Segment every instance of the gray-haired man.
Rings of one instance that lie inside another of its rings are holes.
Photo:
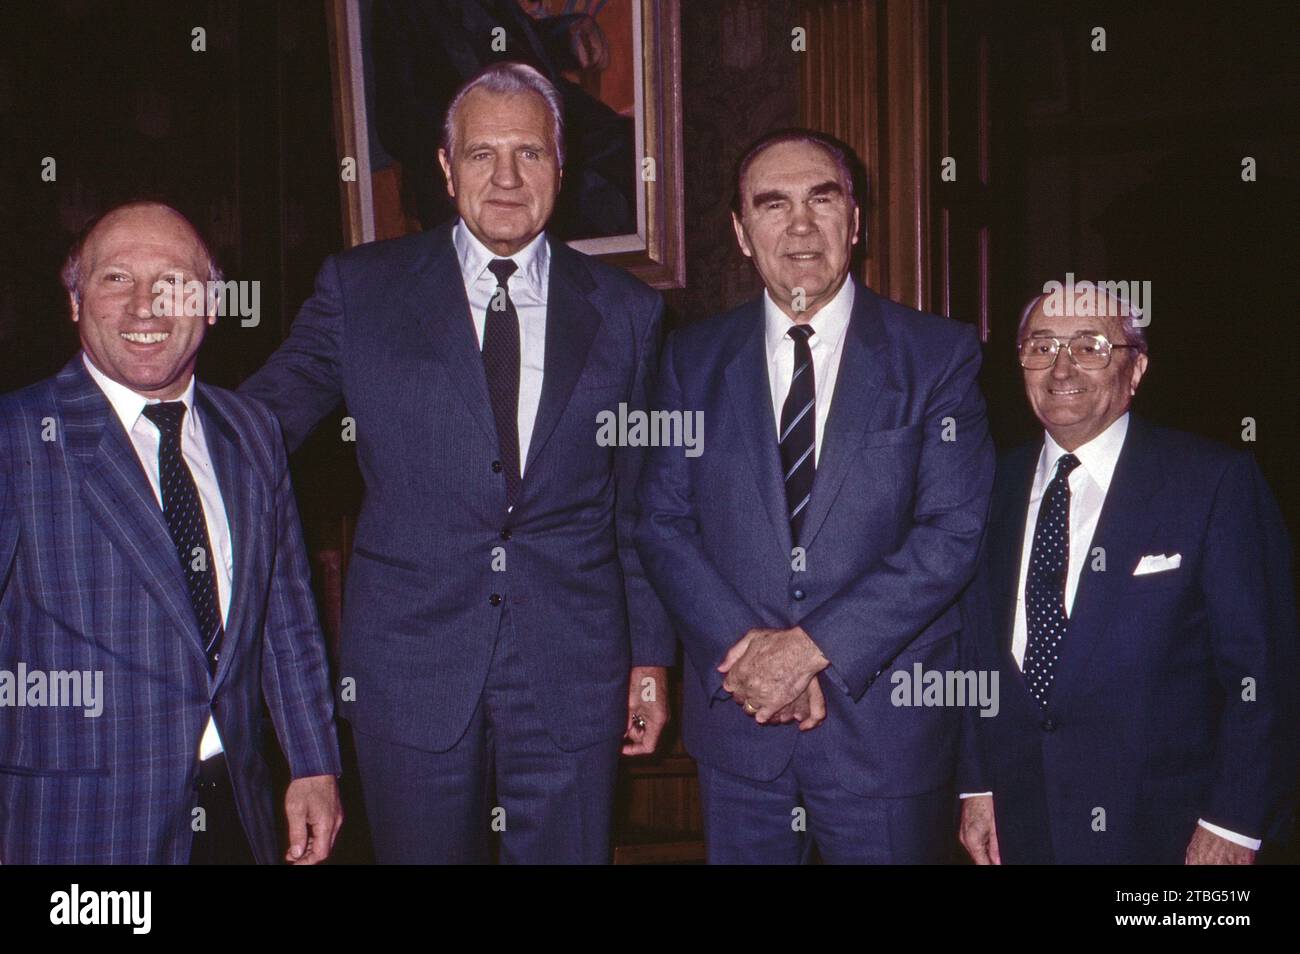
[[[460,216],[458,222],[428,233],[359,247],[327,260],[285,344],[243,388],[272,407],[293,447],[342,399],[355,419],[358,455],[366,487],[346,589],[340,672],[342,713],[355,727],[362,784],[378,859],[382,862],[472,862],[486,859],[490,831],[500,831],[502,861],[597,862],[606,860],[617,755],[652,752],[667,715],[663,668],[674,660],[673,633],[642,572],[630,538],[639,449],[598,445],[597,414],[619,407],[643,408],[659,340],[663,301],[628,275],[554,242],[545,234],[562,176],[562,122],[554,89],[537,71],[501,62],[471,79],[451,103],[440,160]]]

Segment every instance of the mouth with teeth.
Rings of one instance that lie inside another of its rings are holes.
[[[1059,389],[1051,388],[1048,392],[1056,396],[1073,396],[1085,393],[1086,389],[1082,388]]]
[[[170,332],[121,332],[119,336],[130,343],[142,345],[153,345],[160,344],[166,341],[170,336]]]

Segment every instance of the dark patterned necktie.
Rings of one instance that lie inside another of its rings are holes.
[[[809,340],[815,332],[811,325],[793,325],[786,333],[794,341],[794,366],[790,386],[781,416],[779,445],[793,542],[797,544],[810,499],[815,473],[815,440],[816,436],[815,379]]]
[[[521,484],[518,430],[518,399],[520,372],[520,339],[518,314],[508,293],[508,279],[517,269],[517,264],[511,259],[495,259],[487,266],[499,283],[486,311],[482,354],[486,373],[490,401],[496,425],[500,457],[506,482],[507,507],[513,507]]]
[[[1054,668],[1068,623],[1065,602],[1069,557],[1069,516],[1071,497],[1068,476],[1081,463],[1073,454],[1064,454],[1058,460],[1056,472],[1041,501],[1033,538],[1026,584],[1027,642],[1022,669],[1031,692],[1041,705],[1047,704],[1054,677]]]
[[[215,673],[223,632],[214,561],[216,556],[211,549],[202,502],[191,472],[182,455],[181,440],[182,423],[187,409],[182,401],[145,405],[142,413],[160,430],[159,473],[163,513],[179,558],[211,672]]]

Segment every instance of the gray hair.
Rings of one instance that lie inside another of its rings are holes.
[[[79,231],[72,243],[60,271],[60,281],[74,301],[81,302],[82,261],[85,243],[95,228],[111,215],[124,209],[140,206],[155,206],[166,210],[177,216],[188,225],[195,234],[208,267],[208,282],[223,282],[224,276],[204,237],[185,215],[167,203],[150,199],[134,199],[113,206],[91,218]]]
[[[1124,298],[1111,292],[1103,282],[1091,282],[1098,292],[1105,295],[1109,302],[1113,302],[1121,320],[1121,327],[1126,340],[1120,343],[1136,345],[1140,354],[1148,354],[1148,343],[1144,327],[1136,323],[1141,313],[1134,310]],[[1049,296],[1049,292],[1041,292],[1029,300],[1020,311],[1016,336],[1017,346],[1021,340],[1030,315]],[[1086,283],[1081,281],[1073,283],[1076,289]]]
[[[463,101],[470,92],[476,89],[501,94],[533,93],[541,97],[552,116],[552,136],[559,167],[564,165],[564,128],[561,96],[555,86],[535,68],[519,62],[502,61],[487,66],[465,83],[456,93],[449,106],[443,123],[441,144],[449,159],[454,155],[456,143],[455,134],[455,118]]]

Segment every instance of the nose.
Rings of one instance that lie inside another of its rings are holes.
[[[136,318],[154,318],[153,303],[157,295],[150,284],[143,282],[136,282],[130,296],[129,309]]]
[[[788,230],[791,234],[804,235],[814,230],[814,219],[808,207],[801,203],[795,203],[790,219]]]
[[[493,168],[492,183],[499,188],[512,189],[519,187],[521,180],[516,163],[516,158],[509,150],[497,155]]]
[[[1073,376],[1076,370],[1074,362],[1066,347],[1063,343],[1058,350],[1050,370],[1051,377],[1058,380],[1064,380]]]

